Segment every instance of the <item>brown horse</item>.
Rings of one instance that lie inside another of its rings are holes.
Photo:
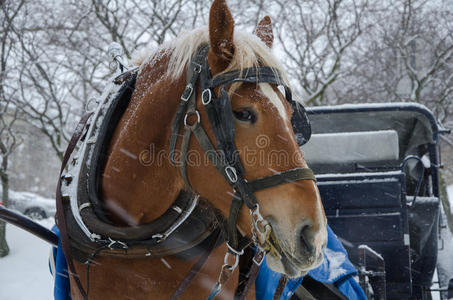
[[[182,190],[189,189],[177,168],[167,159],[155,159],[153,164],[144,164],[142,157],[162,153],[158,158],[168,158],[172,131],[170,126],[175,117],[186,82],[185,72],[193,54],[201,44],[209,44],[207,62],[213,76],[233,70],[239,70],[259,66],[269,66],[285,73],[270,51],[273,43],[272,27],[269,17],[264,18],[256,29],[255,35],[234,31],[234,21],[224,0],[215,0],[210,10],[209,28],[195,30],[158,49],[141,63],[131,101],[114,132],[110,145],[102,181],[102,198],[111,213],[113,222],[123,226],[132,226],[149,223],[166,212]],[[291,169],[307,167],[293,131],[291,123],[292,108],[276,85],[268,83],[235,83],[228,86],[228,91],[234,116],[235,144],[244,167],[245,179],[249,181]],[[261,215],[270,223],[280,254],[267,254],[267,262],[271,269],[293,277],[302,275],[322,262],[322,251],[326,244],[326,219],[317,187],[313,180],[298,180],[258,191],[254,194],[259,204]],[[168,299],[196,261],[197,257],[183,260],[175,256],[133,259],[98,256],[89,271],[89,298],[98,300],[105,299]],[[196,163],[187,163],[187,176],[193,189],[227,217],[234,190],[212,164],[195,159]],[[180,298],[184,299],[206,299],[217,280],[227,247],[223,244],[213,250],[201,270]],[[202,104],[201,90],[198,86],[196,105],[201,124],[212,142],[216,140]],[[242,207],[237,222],[238,229],[243,235],[252,237],[252,219],[246,207]],[[232,299],[238,276],[236,271],[216,299]],[[192,157],[203,158],[205,153],[196,139],[192,138],[189,144],[189,151]],[[85,290],[88,288],[86,266],[76,262],[76,272]],[[71,291],[73,299],[82,299],[78,290],[71,275]],[[193,114],[187,122],[194,122],[197,116]],[[181,148],[181,138],[175,148]],[[256,298],[252,291],[248,298]],[[220,89],[215,89],[216,94],[220,94]]]

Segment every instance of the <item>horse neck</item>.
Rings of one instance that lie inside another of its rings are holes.
[[[110,146],[102,183],[103,200],[113,216],[113,221],[130,225],[147,223],[162,215],[171,205],[184,186],[176,168],[171,165],[168,159],[169,143],[171,132],[170,125],[178,106],[180,97],[185,85],[185,79],[182,78],[173,82],[165,76],[168,61],[165,57],[160,60],[160,65],[147,64],[143,67],[137,78],[136,87],[129,105],[115,130]]]

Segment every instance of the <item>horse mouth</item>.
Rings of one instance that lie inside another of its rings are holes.
[[[321,264],[323,260],[323,255],[322,253],[316,257],[311,256],[304,259],[299,258],[284,251],[279,251],[278,256],[272,253],[268,253],[267,258],[267,263],[271,269],[277,272],[286,274],[288,277],[293,278],[304,276],[311,270],[315,268]]]
[[[277,272],[286,274],[288,277],[292,278],[304,276],[311,270],[315,268],[321,264],[323,260],[323,252],[313,255],[308,255],[306,256],[294,254],[287,250],[290,247],[285,247],[285,243],[280,243],[275,237],[275,232],[268,241],[270,245],[273,250],[268,252],[267,256],[267,260],[269,267],[273,270]]]

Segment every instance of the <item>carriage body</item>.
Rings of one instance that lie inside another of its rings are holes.
[[[442,132],[430,110],[420,104],[392,103],[381,104],[344,105],[308,108],[307,112],[312,126],[312,138],[302,149],[306,160],[317,175],[318,185],[329,224],[348,250],[350,258],[359,270],[360,283],[371,299],[427,299],[436,267],[438,246],[440,213],[439,158],[438,134]]]

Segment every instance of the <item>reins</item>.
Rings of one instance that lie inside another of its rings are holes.
[[[64,155],[60,172],[59,180],[57,184],[56,197],[56,218],[57,224],[60,230],[61,243],[65,256],[68,266],[68,273],[74,274],[73,278],[81,295],[83,299],[88,300],[88,296],[83,287],[79,277],[77,275],[71,254],[70,241],[67,229],[67,225],[63,205],[63,200],[61,190],[61,186],[62,174],[67,164],[69,159],[77,144],[77,143],[82,136],[86,125],[92,113],[88,113],[83,116],[79,122],[72,136]]]
[[[170,143],[170,157],[172,163],[180,168],[180,173],[187,186],[191,187],[187,172],[187,154],[191,137],[193,134],[212,164],[232,188],[234,192],[227,222],[227,232],[226,243],[228,247],[217,283],[212,290],[208,299],[212,299],[221,291],[222,287],[236,268],[239,262],[239,258],[244,252],[244,248],[248,246],[240,243],[238,238],[237,221],[240,210],[245,203],[248,208],[252,217],[252,226],[253,242],[258,249],[253,260],[254,265],[259,266],[264,258],[264,253],[275,247],[269,240],[271,232],[271,226],[262,216],[254,192],[290,182],[301,180],[316,180],[312,170],[308,168],[296,168],[248,182],[245,178],[245,170],[237,151],[234,138],[234,120],[230,100],[225,86],[235,82],[268,83],[284,86],[286,99],[291,103],[292,101],[290,89],[284,83],[278,70],[262,66],[229,72],[212,77],[207,60],[209,45],[202,45],[197,50],[187,68],[186,77],[186,84],[172,127],[172,133]],[[215,147],[201,124],[201,117],[197,107],[197,81],[200,85],[202,96],[202,102],[217,143]],[[182,120],[184,125],[181,147],[181,161],[175,162],[176,143],[178,139]],[[190,124],[188,118],[196,115],[196,121]],[[214,89],[220,87],[220,97],[216,96]]]

